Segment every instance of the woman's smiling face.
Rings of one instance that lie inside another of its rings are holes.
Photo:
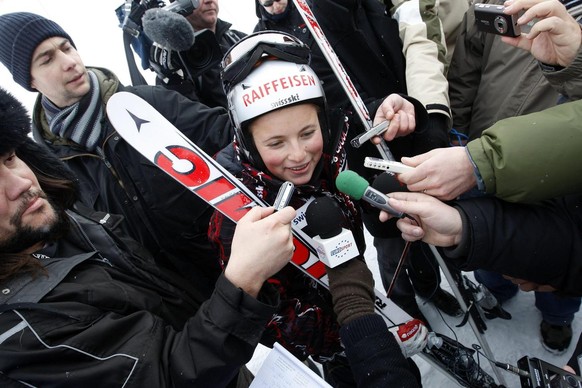
[[[276,177],[284,181],[289,181],[296,185],[308,184],[322,155],[323,149],[323,140],[318,115],[318,107],[313,104],[298,104],[267,113],[254,120],[249,127],[255,146],[269,172]]]

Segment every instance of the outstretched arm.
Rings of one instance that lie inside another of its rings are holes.
[[[442,200],[452,200],[474,187],[477,183],[474,171],[473,165],[464,147],[459,147],[440,148],[412,157],[403,157],[402,162],[407,165],[417,167],[412,171],[403,173],[398,176],[399,181],[405,184],[410,191],[427,193]]]
[[[396,210],[403,211],[415,218],[416,222],[402,219],[397,224],[405,239],[413,241],[421,239],[427,243],[446,248],[442,253],[463,271],[485,269],[510,276],[526,290],[536,289],[545,290],[551,289],[540,285],[549,285],[565,294],[582,295],[582,289],[578,281],[582,268],[578,259],[582,251],[582,240],[580,230],[582,224],[581,195],[576,195],[559,198],[536,205],[516,204],[492,198],[479,198],[457,201],[452,207],[420,193],[391,193],[389,202]],[[388,219],[387,213],[381,213],[381,219]]]

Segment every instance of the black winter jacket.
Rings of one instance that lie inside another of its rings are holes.
[[[156,77],[156,83],[164,86],[169,89],[175,90],[187,97],[193,100],[199,101],[210,107],[222,107],[227,108],[228,104],[226,98],[222,85],[220,74],[221,69],[220,61],[200,75],[194,78],[194,82],[179,76],[172,77],[166,82],[161,81],[159,77]],[[215,30],[215,37],[218,42],[221,52],[214,53],[214,58],[218,57],[221,59],[232,46],[241,39],[247,35],[240,31],[231,29],[231,24],[218,18]],[[192,55],[191,63],[196,66],[201,67],[211,58],[197,58],[196,55]],[[198,70],[196,67],[189,70],[193,72]],[[210,57],[210,52],[206,53]]]
[[[376,0],[343,0],[337,1],[325,0],[309,1],[312,10],[331,45],[337,54],[364,102],[369,103],[393,93],[406,93],[405,72],[405,62],[397,22],[385,13],[385,7]],[[350,108],[348,99],[327,61],[296,9],[294,3],[289,2],[286,10],[287,16],[281,20],[274,21],[256,0],[256,13],[260,20],[255,27],[255,31],[268,30],[276,30],[286,32],[297,37],[311,48],[312,54],[311,66],[323,83],[329,105],[334,108]]]
[[[103,155],[92,153],[62,138],[58,138],[50,132],[39,97],[33,112],[33,137],[40,143],[45,144],[72,169],[79,179],[81,188],[80,200],[89,208],[122,215],[127,219],[122,225],[126,233],[143,244],[162,263],[186,274],[209,296],[220,273],[220,269],[216,262],[217,255],[208,242],[207,229],[212,210],[210,206],[182,186],[143,157],[118,135],[108,120],[103,121],[108,137],[102,146]],[[209,154],[214,154],[232,140],[231,124],[225,110],[221,108],[210,109],[200,103],[191,101],[174,91],[152,86],[123,87],[115,76],[106,69],[90,68],[99,76],[104,106],[111,95],[122,90],[132,92],[148,101],[189,138]]]
[[[393,335],[386,335],[386,323],[381,316],[375,314],[363,316],[353,320],[342,326],[340,333],[351,368],[358,387],[375,388],[393,387],[406,388],[416,388],[421,387],[420,374],[418,369],[413,369],[412,361],[405,359],[399,346]]]
[[[0,324],[0,380],[3,386],[53,386],[76,387],[85,386],[124,387],[218,387],[227,385],[242,366],[251,358],[266,323],[278,303],[277,294],[270,286],[264,286],[257,300],[236,287],[223,276],[219,277],[213,296],[201,306],[197,303],[196,286],[178,275],[166,272],[155,265],[151,256],[135,241],[119,237],[105,227],[118,225],[119,217],[102,213],[94,221],[69,211],[71,226],[66,236],[34,254],[47,270],[47,275],[34,278],[27,274],[16,277],[2,284]]]
[[[509,203],[493,198],[482,198],[460,201],[454,205],[460,210],[463,220],[463,240],[456,248],[443,250],[443,254],[463,270],[468,271],[480,268],[508,275],[520,279],[524,279],[540,284],[551,285],[561,293],[574,296],[582,296],[582,265],[580,259],[582,255],[582,195],[573,195],[532,205]]]

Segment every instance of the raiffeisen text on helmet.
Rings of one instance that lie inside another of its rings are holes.
[[[250,88],[241,96],[245,107],[247,107],[263,98],[267,97],[273,93],[280,93],[285,90],[289,89],[290,95],[286,98],[280,98],[271,103],[273,108],[275,108],[300,101],[298,93],[302,87],[313,87],[318,82],[313,75],[306,74],[296,75],[278,78]]]

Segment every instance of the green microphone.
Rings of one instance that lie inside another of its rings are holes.
[[[398,218],[402,218],[406,216],[403,212],[400,212],[391,207],[388,203],[388,197],[384,194],[369,185],[368,181],[353,171],[349,170],[344,170],[336,177],[336,187],[343,193],[357,200],[363,200],[375,207],[385,211],[391,215]]]

